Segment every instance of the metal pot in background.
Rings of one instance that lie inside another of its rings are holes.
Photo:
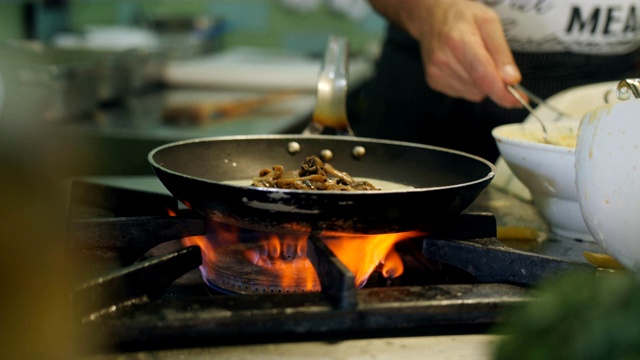
[[[186,59],[205,54],[211,53],[219,49],[223,40],[223,36],[228,30],[229,26],[226,20],[221,18],[217,18],[202,14],[194,16],[170,14],[149,14],[149,19],[147,19],[147,26],[154,31],[160,40],[160,45],[167,58],[172,60],[181,59]]]
[[[91,50],[75,50],[47,48],[44,55],[50,57],[59,59],[61,61],[73,61],[73,59],[83,59],[96,65],[98,98],[100,102],[107,102],[114,101],[129,94],[131,90],[131,80],[135,80],[135,78],[129,78],[133,61],[133,55],[124,52],[120,53],[115,53]]]
[[[113,50],[73,48],[64,48],[40,43],[17,40],[6,40],[0,44],[0,69],[4,78],[7,105],[0,114],[2,118],[8,117],[17,119],[39,121],[53,121],[70,120],[94,110],[101,104],[120,101],[142,90],[158,79],[165,59],[159,54],[135,49]]]
[[[41,52],[42,56],[56,63],[71,63],[77,61],[91,63],[95,66],[95,70],[97,74],[98,98],[100,102],[111,102],[126,98],[128,96],[143,88],[145,80],[143,71],[145,66],[144,59],[137,50],[107,50],[72,48],[63,48],[52,46],[41,46],[38,51]]]
[[[41,52],[14,42],[7,41],[0,43],[0,73],[3,79],[4,100],[0,115],[0,120],[27,123],[46,121],[58,121],[76,117],[89,112],[96,108],[99,103],[98,89],[99,73],[96,64],[86,59],[74,59],[70,58],[65,61],[46,56]]]

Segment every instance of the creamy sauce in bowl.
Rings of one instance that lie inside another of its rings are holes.
[[[536,144],[562,149],[564,148],[575,149],[577,141],[578,129],[579,124],[554,124],[548,126],[549,130],[554,132],[553,137],[554,144],[549,144],[545,142],[541,128],[536,124],[528,123],[526,124],[510,124],[500,126],[494,129],[493,134],[496,141],[512,141],[524,143]]]

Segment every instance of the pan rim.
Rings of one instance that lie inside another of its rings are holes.
[[[374,195],[379,194],[393,194],[409,192],[415,192],[434,191],[464,187],[493,180],[496,174],[496,165],[481,157],[458,150],[437,146],[403,141],[362,137],[354,137],[330,135],[271,134],[260,135],[256,134],[249,135],[237,135],[201,137],[170,142],[156,147],[148,153],[147,160],[153,167],[176,176],[212,184],[235,188],[246,189],[250,191],[273,192],[288,194],[312,193],[316,194],[320,193],[329,195],[352,196],[366,194]],[[477,161],[487,166],[489,170],[485,176],[471,181],[444,186],[415,188],[411,187],[404,189],[372,191],[338,191],[328,190],[316,192],[305,190],[254,187],[227,183],[211,180],[174,171],[161,165],[155,161],[154,155],[165,149],[183,145],[213,141],[263,140],[271,139],[278,140],[290,139],[295,140],[301,139],[338,140],[359,141],[371,143],[413,147],[450,153]]]

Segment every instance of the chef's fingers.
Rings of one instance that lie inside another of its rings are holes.
[[[478,102],[484,99],[487,95],[475,86],[472,79],[459,61],[448,49],[444,48],[432,56],[429,61],[425,63],[426,75],[427,82],[431,88],[452,97],[459,98],[463,98],[470,101]]]
[[[507,90],[503,79],[490,51],[494,49],[511,57],[510,50],[503,35],[500,20],[496,13],[483,6],[476,6],[474,3],[467,14],[466,21],[461,21],[454,27],[448,27],[446,31],[425,49],[426,69],[427,81],[431,87],[450,96],[478,102],[488,97],[501,106],[508,108],[519,108],[523,106]]]
[[[483,67],[478,61],[477,63],[480,68],[474,69],[474,62],[468,62],[472,65],[465,66],[458,62],[454,56],[445,56],[441,53],[442,58],[447,60],[442,63],[438,64],[437,56],[433,57],[431,62],[427,65],[427,82],[432,89],[440,92],[454,98],[460,98],[474,102],[479,102],[489,97],[501,106],[508,108],[519,108],[523,105],[509,92],[496,74],[489,74],[490,70],[491,62],[487,62],[489,67]],[[497,86],[507,91],[507,97],[504,101],[493,99],[491,92],[482,86],[489,82],[484,77],[488,78],[492,77]],[[472,78],[473,74],[477,78]]]
[[[463,78],[454,73],[446,73],[441,69],[435,68],[430,73],[430,78],[433,79],[433,85],[430,85],[432,89],[454,98],[459,98],[474,102],[479,102],[483,100],[487,97],[485,93],[475,86],[473,82],[466,78]],[[440,81],[437,79],[446,79],[446,81]]]
[[[482,101],[486,96],[486,94],[478,89],[468,78],[459,77],[456,73],[448,72],[441,68],[432,68],[429,72],[429,85],[432,89],[454,98],[462,98],[469,101],[476,102]]]
[[[498,73],[492,60],[485,50],[482,44],[475,43],[468,46],[462,51],[461,60],[471,80],[470,88],[480,91],[485,97],[489,97],[501,106],[508,107],[515,107],[519,105],[512,96],[505,96],[501,98],[499,92],[498,88],[501,87],[506,91],[504,84]]]
[[[448,95],[459,98],[463,98],[470,101],[478,102],[488,97],[501,106],[508,108],[519,108],[523,106],[507,90],[493,60],[487,51],[480,35],[476,34],[468,34],[465,38],[450,42],[447,51],[433,55],[427,69],[427,76],[428,82],[431,87]]]
[[[475,23],[471,21],[462,21],[455,27],[450,27],[447,32],[422,48],[425,61],[426,80],[430,87],[452,97],[465,99],[476,103],[486,98],[488,94],[478,84],[470,68],[476,65],[476,61],[472,60],[473,55],[469,55],[465,53],[475,53],[484,48],[480,35],[474,27]],[[490,62],[486,59],[485,64]]]
[[[498,103],[501,104],[501,99],[508,96],[505,92],[505,85],[514,85],[522,82],[522,76],[516,64],[512,53],[505,36],[501,23],[499,22],[492,24],[492,28],[480,23],[478,27],[483,38],[485,46],[495,65],[498,73],[504,84],[498,84],[495,89],[489,91],[490,96]]]

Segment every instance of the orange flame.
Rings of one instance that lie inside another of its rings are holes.
[[[401,241],[425,235],[421,230],[397,233],[368,235],[362,235],[332,232],[325,232],[319,235],[335,255],[355,276],[355,285],[360,288],[366,283],[370,275],[375,271],[380,271],[385,278],[390,279],[400,276],[404,271],[404,266],[401,258],[394,248],[395,244]],[[300,286],[300,279],[303,279],[303,288],[310,291],[319,280],[312,264],[306,256],[307,248],[307,235],[302,235],[257,233],[258,241],[252,242],[244,251],[244,257],[251,263],[278,274],[280,285],[285,288],[293,285]],[[186,237],[182,239],[183,246],[189,246],[196,245],[200,247],[207,263],[215,263],[217,257],[216,250],[223,246],[239,244],[242,235],[240,228],[220,223],[214,223],[214,233],[204,236],[196,236]],[[171,216],[176,215],[169,209]]]
[[[216,257],[215,247],[238,243],[239,234],[238,236],[239,228],[231,226],[226,226],[223,224],[216,224],[216,229],[215,234],[210,234],[209,236],[203,235],[185,237],[180,241],[184,247],[189,246],[196,245],[200,247],[204,257],[210,262],[214,262]]]
[[[270,235],[267,239],[259,243],[255,246],[246,250],[244,255],[251,263],[262,266],[279,275],[280,286],[284,288],[293,287],[297,287],[307,291],[312,290],[318,281],[317,275],[312,264],[306,256],[306,239],[293,235]]]
[[[397,233],[369,235],[337,234],[333,235],[325,240],[327,245],[355,276],[356,285],[360,287],[364,285],[371,274],[378,268],[384,276],[389,279],[400,276],[404,271],[404,266],[400,256],[394,249],[394,245],[400,241],[424,235],[424,233],[416,231]]]
[[[186,247],[196,245],[200,247],[204,257],[209,261],[213,262],[216,258],[216,254],[212,245],[205,236],[200,235],[198,236],[194,236],[182,238],[181,244]]]

